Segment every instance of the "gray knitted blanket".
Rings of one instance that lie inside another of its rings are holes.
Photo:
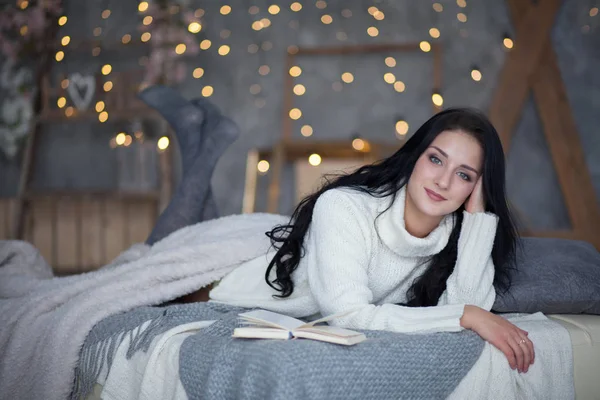
[[[128,334],[132,340],[126,357],[130,357],[138,351],[147,351],[153,338],[178,325],[201,320],[216,320],[212,325],[187,338],[181,346],[179,371],[181,380],[189,399],[299,399],[443,399],[449,396],[480,356],[484,342],[472,331],[412,335],[381,331],[363,331],[369,340],[350,347],[309,340],[294,340],[290,341],[235,339],[231,337],[234,328],[239,325],[237,315],[246,309],[208,302],[160,307],[144,307],[104,319],[94,327],[86,339],[76,372],[76,383],[73,398],[77,398],[89,392],[102,371],[108,371],[117,347]],[[145,330],[137,328],[147,321],[152,321]]]

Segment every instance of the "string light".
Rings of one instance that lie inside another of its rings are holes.
[[[63,26],[67,23],[68,19],[67,16],[61,16],[58,20],[58,24],[59,26]]]
[[[599,10],[598,7],[594,7],[590,9],[589,13],[590,17],[596,17],[594,16],[598,15]]]
[[[352,11],[348,9],[343,9],[341,13],[343,17],[348,18],[352,17]]]
[[[163,151],[167,149],[170,143],[170,141],[168,137],[164,136],[157,141],[157,146],[159,150]]]
[[[508,34],[505,34],[503,40],[503,44],[506,49],[512,49],[514,45],[513,41]]]
[[[198,9],[194,12],[194,16],[197,18],[200,18],[205,15],[203,14],[205,13],[203,9],[200,8]]]
[[[389,84],[393,84],[396,80],[395,75],[392,73],[389,72],[384,74],[384,81]]]
[[[405,91],[405,84],[401,81],[397,81],[393,83],[395,84],[393,85],[395,90],[400,93]]]
[[[132,136],[128,135],[125,136],[125,141],[124,146],[127,147],[132,144],[133,139],[132,141]]]
[[[293,89],[294,94],[295,94],[299,96],[303,95],[306,91],[306,89],[304,85],[300,84],[296,84]]]
[[[301,75],[302,71],[302,69],[298,66],[292,66],[289,71],[289,74],[293,77],[297,77]]]
[[[394,57],[386,57],[385,60],[385,64],[389,67],[395,67],[396,65],[396,61]]]
[[[185,44],[181,43],[177,45],[175,49],[175,52],[180,55],[184,53],[185,53],[186,49],[187,48]]]
[[[111,73],[112,69],[112,66],[110,64],[106,64],[102,67],[101,71],[103,75],[107,75]]]
[[[74,113],[74,108],[71,106],[70,106],[65,109],[65,114],[67,117],[71,117]]]
[[[100,113],[100,112],[104,111],[105,107],[105,105],[104,101],[98,101],[95,106],[95,108],[96,112]]]
[[[92,54],[94,57],[99,55],[101,51],[101,48],[97,46],[92,50]]]
[[[103,19],[106,19],[110,17],[111,13],[112,12],[108,9],[107,9],[103,11],[101,15]]]
[[[69,85],[69,80],[67,79],[63,79],[61,82],[61,87],[62,89],[66,89]]]
[[[373,14],[374,19],[378,20],[379,21],[383,20],[385,17],[384,13],[380,11],[377,11],[377,12]]]
[[[375,27],[369,27],[367,30],[368,35],[372,37],[378,36],[379,32],[379,30]]]
[[[125,44],[129,43],[131,40],[131,36],[130,34],[126,34],[124,35],[123,35],[122,39],[122,43]]]
[[[258,70],[259,74],[263,76],[267,75],[270,71],[270,67],[267,65],[261,65]]]
[[[206,97],[210,97],[214,92],[214,90],[212,86],[208,85],[203,88],[201,92],[202,96]]]
[[[327,7],[327,3],[326,2],[322,0],[318,0],[315,5],[319,9],[325,9]]]
[[[434,3],[433,5],[433,9],[437,12],[441,12],[443,11],[443,7],[442,4],[438,3]]]
[[[199,46],[201,50],[206,50],[210,48],[212,44],[210,40],[206,39],[203,39],[205,40],[202,40]]]
[[[373,16],[375,13],[379,11],[377,7],[373,6],[369,7],[367,11],[368,11],[369,14]]]
[[[287,49],[288,54],[297,54],[299,50],[298,46],[293,45],[289,45]]]
[[[62,51],[58,51],[55,56],[56,61],[59,62],[63,60],[64,58],[64,52]]]
[[[260,21],[254,21],[251,26],[253,30],[259,31],[259,30],[263,29],[264,26],[262,22]]]
[[[303,125],[300,130],[301,134],[305,137],[309,137],[312,136],[313,132],[313,128],[309,125]]]
[[[100,27],[96,27],[95,29],[94,27],[93,34],[94,36],[98,36],[101,35],[102,31],[102,28]]]
[[[260,160],[257,165],[257,169],[260,173],[265,174],[267,173],[270,167],[270,166],[269,162],[265,160]]]
[[[124,144],[126,140],[126,136],[125,133],[121,132],[116,135],[115,140],[116,144],[120,146]]]
[[[27,34],[28,30],[28,26],[25,25],[20,28],[20,33],[23,37],[24,36]]]
[[[290,118],[294,120],[299,120],[297,119],[301,118],[302,114],[301,110],[298,108],[294,108],[290,110],[289,113]]]
[[[151,16],[145,16],[143,19],[143,25],[150,25],[153,21],[153,17]]]
[[[227,55],[230,51],[230,46],[226,45],[221,45],[223,46],[220,46],[218,51],[219,55],[223,56]]]
[[[141,12],[145,12],[148,8],[148,2],[144,1],[141,1],[138,6],[138,10]]]
[[[258,14],[259,10],[260,9],[256,6],[251,6],[248,11],[249,13],[249,14],[253,15]]]
[[[327,25],[332,23],[333,21],[332,17],[330,15],[326,14],[321,17],[321,21],[322,23]]]
[[[198,33],[201,31],[202,27],[200,23],[196,22],[191,22],[188,26],[188,31],[192,33]]]
[[[102,111],[98,116],[99,121],[102,123],[106,122],[108,119],[108,112],[104,111]]]
[[[440,31],[436,28],[431,28],[429,31],[430,36],[433,38],[439,38],[440,36]]]
[[[478,67],[476,66],[474,66],[472,67],[471,76],[474,81],[480,81],[482,78],[482,74]]]
[[[63,46],[67,46],[70,42],[70,37],[68,36],[64,36],[61,40],[62,47]]]
[[[457,18],[460,22],[464,22],[463,23],[467,21],[467,16],[463,13],[459,13],[457,14]]]
[[[466,1],[464,0],[457,0],[457,5],[462,8],[465,8],[467,5]]]
[[[322,159],[320,155],[315,153],[313,154],[311,154],[308,159],[310,165],[315,166],[317,166],[321,164]]]
[[[57,101],[57,105],[59,108],[63,108],[66,104],[66,98],[64,97],[60,97]]]
[[[431,50],[431,46],[429,42],[425,41],[421,41],[419,45],[420,49],[424,52],[428,52]]]
[[[301,10],[302,8],[302,4],[298,2],[295,2],[290,5],[290,9],[295,12],[297,12]]]
[[[110,81],[106,81],[103,86],[103,88],[105,92],[109,92],[113,87],[113,83]]]
[[[403,138],[408,132],[409,128],[409,124],[404,120],[401,118],[396,122],[395,127],[396,133],[399,138]]]
[[[259,48],[257,44],[251,44],[249,45],[248,46],[248,52],[253,54],[257,52]]]
[[[268,7],[268,12],[273,15],[275,15],[279,13],[280,12],[280,8],[279,6],[274,4]]]
[[[150,40],[151,38],[151,33],[149,32],[144,32],[141,36],[141,40],[142,42],[146,42]]]
[[[197,67],[199,68],[195,68],[192,75],[193,75],[193,77],[197,79],[201,78],[204,74],[204,72],[203,68]]]
[[[443,97],[439,93],[434,91],[432,95],[432,101],[436,106],[441,107],[443,104]]]
[[[258,84],[254,84],[250,86],[249,90],[251,94],[256,95],[260,93],[262,89],[260,85]]]
[[[228,15],[231,11],[231,7],[228,5],[223,5],[220,9],[220,13],[223,15]]]
[[[367,146],[366,142],[363,139],[359,138],[355,138],[352,142],[352,146],[355,150],[359,151],[363,151],[366,150]]]
[[[352,73],[348,72],[344,72],[341,76],[342,81],[346,83],[352,83],[354,79],[354,77]]]
[[[260,21],[264,29],[265,28],[270,27],[271,23],[270,19],[266,18],[262,18]]]

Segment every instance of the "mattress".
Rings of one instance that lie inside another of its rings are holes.
[[[600,315],[566,314],[552,314],[547,316],[564,326],[568,331],[570,335],[573,349],[574,369],[574,379],[576,398],[578,400],[600,400]]]

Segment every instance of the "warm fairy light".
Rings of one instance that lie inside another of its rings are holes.
[[[212,43],[211,42],[211,41],[207,39],[203,39],[205,40],[202,40],[199,46],[201,50],[206,50],[210,48]]]
[[[301,110],[297,108],[294,108],[290,110],[289,113],[290,118],[294,120],[298,120],[302,115],[302,114]]]
[[[433,93],[432,96],[432,101],[434,104],[435,105],[439,107],[443,105],[443,97],[438,93]]]
[[[364,150],[366,146],[364,140],[359,138],[357,138],[352,141],[352,146],[355,150],[360,151]]]
[[[56,61],[59,62],[63,60],[64,58],[64,52],[62,51],[58,51],[55,56]]]
[[[379,11],[377,11],[373,16],[376,20],[380,21],[384,19],[385,18],[385,14],[383,12]]]
[[[297,12],[301,10],[302,8],[302,4],[298,2],[295,2],[290,5],[290,9],[295,12]]]
[[[96,27],[95,29],[94,27],[93,34],[95,36],[100,36],[102,32],[102,28],[100,27]]]
[[[99,121],[103,123],[107,121],[108,119],[108,112],[104,111],[102,111],[98,116]]]
[[[280,11],[280,7],[277,5],[274,4],[268,7],[268,11],[270,14],[275,15],[279,13]]]
[[[175,49],[175,52],[180,55],[184,53],[186,53],[185,52],[187,48],[185,44],[181,43],[177,45]]]
[[[231,7],[228,5],[223,5],[220,9],[220,13],[223,15],[228,15],[231,11]]]
[[[204,87],[201,92],[202,96],[206,97],[210,97],[214,92],[214,91],[213,87],[209,85]]]
[[[195,9],[194,16],[197,18],[201,18],[205,13],[203,9],[200,8],[196,10]]]
[[[125,138],[124,146],[127,147],[131,144],[133,140],[131,135],[126,135]]]
[[[70,106],[65,109],[65,114],[67,117],[71,117],[74,113],[74,108],[71,106]]]
[[[463,13],[459,13],[457,14],[457,18],[460,22],[464,22],[463,23],[467,21],[467,16]]]
[[[258,70],[259,74],[263,76],[267,75],[270,71],[270,67],[267,65],[261,65]]]
[[[259,8],[256,6],[251,6],[248,10],[249,14],[254,15],[258,14],[259,12]]]
[[[104,101],[98,101],[95,106],[95,108],[96,112],[100,113],[100,112],[104,111],[105,105]]]
[[[393,84],[396,80],[395,76],[393,73],[389,73],[389,72],[384,74],[384,81],[389,84]]]
[[[98,46],[97,46],[92,50],[92,54],[94,57],[99,55],[101,51],[101,48]]]
[[[164,136],[157,141],[157,145],[158,149],[163,151],[167,149],[169,145],[170,142],[168,137]]]
[[[457,0],[457,5],[462,8],[465,8],[467,5],[466,0]]]
[[[397,81],[393,83],[395,84],[393,85],[395,90],[400,93],[405,91],[405,84],[401,81]]]
[[[332,17],[330,15],[326,14],[321,17],[321,22],[324,24],[331,24],[333,21]]]
[[[396,65],[396,61],[394,57],[386,57],[385,60],[385,64],[389,67],[395,67]]]
[[[506,36],[503,40],[503,44],[506,49],[512,49],[514,45],[513,40],[511,38],[507,37]]]
[[[223,56],[227,55],[230,51],[230,46],[227,45],[223,45],[219,47],[218,51],[219,55]]]
[[[289,45],[287,49],[288,54],[297,54],[299,50],[298,46],[294,45]]]
[[[197,67],[199,68],[195,68],[192,75],[193,75],[193,77],[197,79],[201,78],[204,74],[204,72],[203,68]]]
[[[64,97],[60,97],[57,101],[57,105],[59,108],[63,108],[66,104],[66,98]]]
[[[153,17],[151,16],[145,16],[143,19],[143,25],[150,25],[153,21]]]
[[[599,10],[598,7],[594,7],[590,9],[589,13],[590,17],[596,17],[594,16],[598,15]]]
[[[67,16],[61,16],[58,21],[58,25],[60,26],[64,26],[67,22],[68,20]]]
[[[110,81],[108,81],[104,83],[103,88],[105,92],[111,91],[113,87],[113,83]]]
[[[259,172],[264,174],[265,173],[269,171],[270,166],[269,162],[265,160],[260,160],[257,165],[257,169]]]
[[[437,12],[442,12],[443,10],[443,6],[439,3],[434,3],[433,5],[433,9]]]
[[[343,17],[348,18],[350,18],[352,15],[352,11],[348,9],[343,9],[341,13]]]
[[[319,0],[315,2],[317,3],[315,4],[318,9],[325,9],[327,7],[327,3],[323,0]]]
[[[342,81],[346,83],[352,83],[354,79],[354,77],[352,73],[348,72],[344,72],[341,76]]]
[[[62,47],[63,46],[67,46],[70,42],[70,37],[68,36],[64,36],[61,40]]]
[[[65,78],[61,82],[61,87],[62,89],[66,89],[69,85],[69,80]]]
[[[28,32],[28,27],[29,26],[25,25],[20,28],[20,32],[21,36],[25,36]]]
[[[196,22],[191,22],[188,26],[188,31],[192,33],[197,33],[201,31],[202,27],[200,23]]]
[[[379,32],[379,30],[375,27],[369,27],[367,30],[368,35],[372,37],[378,36]]]
[[[256,95],[261,92],[262,89],[260,85],[258,84],[252,84],[249,89],[250,93],[254,95]]]
[[[125,44],[129,43],[131,40],[131,36],[130,34],[126,34],[124,35],[123,35],[122,39],[122,43]]]
[[[295,94],[299,96],[303,95],[306,91],[306,89],[304,85],[300,84],[296,84],[293,89],[294,94]]]
[[[28,7],[29,3],[27,0],[22,0],[20,3],[20,7],[23,11],[24,10]]]
[[[253,54],[257,52],[259,48],[258,45],[253,43],[253,44],[248,45],[248,52]]]
[[[303,125],[300,130],[301,134],[305,137],[310,137],[313,133],[313,128],[309,125]]]
[[[144,32],[141,36],[141,40],[142,42],[146,42],[150,40],[151,38],[151,33],[149,32]]]
[[[301,75],[302,71],[302,69],[298,66],[292,66],[289,71],[289,74],[293,77],[297,77]]]
[[[259,30],[263,29],[264,26],[262,22],[260,21],[254,21],[251,26],[253,30],[259,31]]]
[[[374,15],[375,13],[379,11],[377,7],[373,6],[372,6],[367,9],[369,10],[367,10],[370,15]]]
[[[145,12],[148,8],[148,2],[144,1],[141,1],[138,6],[138,10],[141,12]]]
[[[474,81],[480,81],[482,78],[482,74],[478,68],[477,67],[473,67],[471,72],[471,76]]]
[[[403,120],[398,120],[395,125],[396,133],[399,137],[402,137],[406,135],[408,131],[409,127],[408,123],[407,122]]]
[[[419,45],[420,49],[424,52],[428,52],[431,50],[431,46],[429,42],[425,41],[421,41]]]
[[[109,64],[105,64],[101,69],[102,74],[105,75],[106,75],[110,74],[112,70],[112,66]]]
[[[321,156],[319,154],[313,153],[315,154],[311,154],[308,159],[309,163],[313,166],[319,166],[322,160]]]
[[[429,31],[430,36],[433,38],[439,38],[440,36],[440,31],[436,28],[431,28]]]
[[[108,9],[107,9],[103,11],[101,15],[103,19],[106,19],[110,17],[111,13],[112,12]]]
[[[122,132],[118,134],[117,134],[115,138],[115,140],[116,144],[120,146],[124,144],[126,140],[126,134]]]

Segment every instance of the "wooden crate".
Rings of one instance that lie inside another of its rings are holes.
[[[158,214],[158,196],[87,193],[76,195],[55,194],[30,196],[26,201],[24,240],[31,242],[41,253],[58,275],[86,272],[95,269],[112,261],[115,257],[135,243],[144,242],[154,225]],[[0,239],[8,239],[10,230],[8,221],[11,221],[11,210],[17,199],[5,199],[0,202]]]

